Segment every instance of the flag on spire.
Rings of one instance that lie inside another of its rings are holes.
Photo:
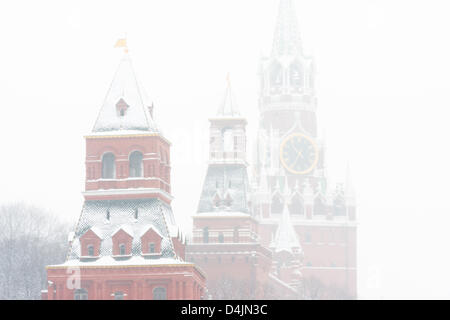
[[[128,52],[127,39],[125,38],[120,38],[116,41],[116,45],[115,43],[114,48],[124,48],[124,51],[127,52]]]

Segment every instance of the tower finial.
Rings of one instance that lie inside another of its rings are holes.
[[[124,48],[124,53],[128,53],[127,39],[126,34],[124,37],[120,38],[117,40],[115,45],[114,48]]]
[[[218,110],[217,115],[217,116],[224,117],[236,117],[240,115],[239,111],[237,107],[236,100],[232,91],[231,86],[230,73],[227,73],[226,82],[227,80],[227,85],[225,95],[223,101]]]

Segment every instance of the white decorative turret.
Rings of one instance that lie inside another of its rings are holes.
[[[210,131],[210,163],[246,163],[246,133],[245,129],[247,122],[245,118],[241,117],[237,105],[236,100],[232,91],[229,77],[228,75],[226,91],[224,98],[220,105],[215,117],[210,119],[211,124]]]

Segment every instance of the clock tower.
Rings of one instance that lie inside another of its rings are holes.
[[[356,230],[354,196],[349,182],[333,187],[328,185],[325,169],[325,150],[323,142],[317,133],[317,99],[315,91],[315,76],[313,58],[304,55],[293,0],[280,0],[278,16],[276,24],[272,48],[270,56],[262,58],[260,64],[259,121],[254,166],[252,210],[260,223],[260,237],[263,245],[269,245],[276,236],[279,222],[289,211],[290,221],[296,233],[303,251],[303,266],[301,272],[303,276],[306,294],[308,294],[308,283],[319,283],[325,289],[323,297],[333,298],[330,292],[341,297],[356,297]]]

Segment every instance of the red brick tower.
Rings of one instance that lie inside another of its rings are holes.
[[[215,117],[210,120],[210,151],[209,164],[201,195],[197,213],[193,218],[194,226],[192,243],[187,246],[186,256],[188,260],[194,262],[204,270],[207,276],[209,294],[216,299],[226,298],[230,299],[254,297],[262,298],[264,294],[264,288],[271,265],[271,254],[269,249],[261,246],[258,241],[258,225],[250,210],[250,191],[247,173],[246,150],[246,120],[240,115],[228,80],[225,97]]]
[[[128,53],[125,53],[113,80],[92,131],[86,138],[86,190],[83,194],[85,201],[75,232],[71,236],[71,243],[66,262],[60,265],[48,266],[48,299],[199,299],[204,295],[205,275],[197,268],[184,260],[185,242],[180,238],[171,208],[170,145],[153,121],[153,107],[146,100],[144,92],[137,82]]]

